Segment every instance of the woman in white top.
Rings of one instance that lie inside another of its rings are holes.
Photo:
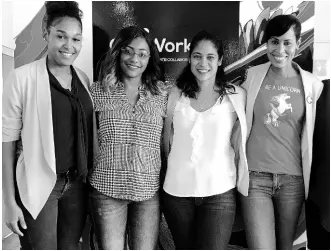
[[[236,183],[239,179],[237,175],[243,177],[242,171],[237,172],[235,162],[235,152],[230,141],[233,127],[238,117],[241,124],[246,125],[244,116],[245,98],[245,93],[243,89],[227,83],[223,80],[224,72],[222,65],[223,53],[222,42],[206,31],[201,31],[192,39],[188,66],[184,69],[170,95],[168,103],[168,116],[165,123],[165,147],[166,153],[168,147],[167,140],[172,141],[164,184],[162,200],[164,214],[175,243],[176,249],[226,249],[231,235],[236,209]],[[173,134],[168,135],[167,120],[173,121]],[[177,94],[178,99],[173,100]],[[241,149],[241,153],[246,152]]]

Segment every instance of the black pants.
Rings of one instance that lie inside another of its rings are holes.
[[[33,219],[29,212],[24,207],[20,200],[17,197],[17,200],[22,209],[27,226],[27,229],[20,229],[24,235],[20,239],[21,249],[26,250],[37,249],[42,250],[49,249],[53,250],[60,249],[71,250],[78,249],[78,244],[84,228],[86,221],[88,205],[88,196],[86,184],[81,181],[75,180],[70,180],[63,177],[57,179],[55,186],[46,203],[36,219]]]
[[[163,212],[169,228],[173,237],[174,243],[177,249],[197,249],[208,250],[212,249],[223,250],[227,249],[233,226],[236,207],[236,189],[232,189],[224,193],[206,197],[179,197],[173,196],[163,191],[161,200],[162,202]]]
[[[312,202],[308,200],[306,202],[306,222],[307,236],[308,248],[312,250],[330,250],[330,232],[327,231],[321,224],[319,212],[318,207]]]

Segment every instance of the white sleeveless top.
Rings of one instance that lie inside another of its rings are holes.
[[[233,126],[237,118],[235,110],[229,98],[225,95],[221,104],[219,97],[213,107],[203,112],[198,112],[190,106],[190,99],[182,95],[177,102],[175,107],[173,121],[174,131],[172,147],[168,157],[168,166],[163,189],[169,194],[180,197],[205,197],[223,193],[235,187],[236,185],[236,169],[234,161],[234,151],[230,143],[230,139]]]

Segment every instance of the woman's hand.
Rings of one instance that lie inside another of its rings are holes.
[[[12,205],[6,205],[4,209],[5,209],[5,214],[4,216],[7,227],[13,232],[18,235],[23,236],[23,233],[20,231],[18,223],[23,229],[27,229],[27,228],[23,214],[23,213],[20,207],[15,203]]]

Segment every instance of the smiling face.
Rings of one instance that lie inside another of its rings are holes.
[[[287,67],[291,66],[291,63],[295,55],[296,51],[299,47],[300,43],[300,38],[297,42],[296,37],[293,28],[290,28],[286,33],[281,36],[277,37],[274,36],[269,39],[267,43],[267,55],[270,61],[273,66],[279,69],[287,68]]]
[[[72,64],[79,54],[82,46],[82,30],[80,24],[77,19],[69,17],[64,17],[55,20],[49,28],[48,32],[45,34],[45,38],[48,43],[48,59],[50,65],[54,65],[60,67],[66,67]]]
[[[191,70],[195,77],[198,82],[215,81],[215,79],[218,67],[222,64],[222,59],[220,59],[216,48],[212,42],[207,40],[201,40],[193,50],[190,57],[190,64]]]
[[[120,55],[120,65],[123,75],[122,73],[123,78],[140,78],[147,67],[149,60],[149,56],[145,57],[140,57],[143,55],[148,55],[150,54],[150,50],[148,44],[144,38],[140,37],[133,39],[122,51]],[[131,56],[129,52],[134,52],[133,56],[132,54]]]

